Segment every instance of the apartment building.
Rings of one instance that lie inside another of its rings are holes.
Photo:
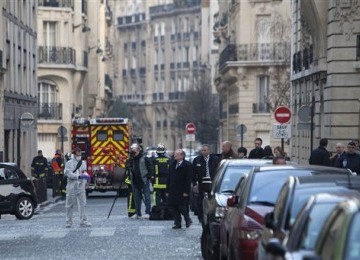
[[[117,46],[119,46],[118,60],[123,62],[118,62],[118,70],[122,72],[116,84],[118,88],[116,93],[129,107],[133,114],[133,126],[134,134],[142,136],[145,146],[154,145],[161,142],[167,145],[168,149],[172,150],[178,147],[188,146],[184,139],[185,122],[178,122],[177,117],[177,105],[184,101],[185,92],[198,84],[200,73],[210,61],[210,46],[207,35],[203,40],[202,38],[209,30],[210,13],[209,9],[210,1],[191,0],[193,1],[145,1],[125,2],[117,7],[117,26],[119,35]]]
[[[290,15],[291,6],[289,0],[272,1],[268,0],[224,1],[219,1],[219,11],[216,15],[214,30],[215,40],[219,45],[218,73],[215,77],[215,84],[220,97],[220,139],[232,141],[237,147],[242,144],[249,149],[254,147],[253,141],[257,136],[263,139],[263,145],[275,146],[280,144],[280,139],[273,139],[274,111],[280,105],[288,106],[290,102],[289,95],[290,83],[289,79],[290,55]]]
[[[105,116],[108,109],[112,102],[111,79],[106,73],[109,54],[106,39],[107,27],[112,25],[107,20],[109,15],[107,1],[69,0],[39,0],[37,25],[38,29],[38,86],[37,90],[38,100],[38,146],[46,157],[52,157],[57,149],[61,148],[66,152],[70,152],[71,122],[74,117],[98,117]]]
[[[37,0],[31,0],[25,1],[21,0],[4,0],[0,2],[0,7],[2,11],[0,14],[0,96],[0,161],[15,162],[24,172],[29,173],[32,156],[36,155],[37,140],[36,135],[37,121],[32,119],[37,115],[37,41],[36,19],[37,11]]]
[[[341,142],[346,145],[351,139],[360,137],[360,12],[360,1],[347,1],[343,0],[335,1],[292,0],[292,67],[291,71],[292,89],[291,99],[293,115],[292,125],[293,131],[292,152],[294,159],[301,163],[307,163],[311,150],[318,147],[320,138],[329,138],[328,150],[335,151],[336,142]]]

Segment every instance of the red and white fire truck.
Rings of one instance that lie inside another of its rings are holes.
[[[129,156],[129,149],[131,138],[131,124],[129,119],[125,118],[99,118],[91,119],[79,118],[73,120],[71,134],[72,148],[78,146],[82,151],[82,158],[86,161],[88,174],[92,177],[87,186],[87,193],[94,191],[98,191],[102,192],[109,191],[117,191],[122,183],[120,190],[126,190],[126,185],[121,182],[124,178],[125,172],[125,163]]]

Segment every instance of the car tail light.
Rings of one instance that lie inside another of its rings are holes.
[[[230,207],[235,207],[235,206],[238,202],[238,196],[234,195],[232,196],[230,196],[227,200],[227,206]]]

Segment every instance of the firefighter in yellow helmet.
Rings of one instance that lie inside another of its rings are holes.
[[[168,177],[169,168],[170,162],[170,158],[166,156],[166,148],[164,144],[160,143],[159,143],[156,150],[157,155],[158,156],[153,159],[154,175],[152,182],[153,186],[155,201],[155,205],[157,206],[164,205],[164,207],[167,203],[166,196],[166,185]]]

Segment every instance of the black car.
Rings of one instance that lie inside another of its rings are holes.
[[[268,257],[265,249],[267,244],[271,239],[276,238],[281,241],[285,240],[299,212],[311,195],[314,195],[318,193],[332,192],[345,193],[348,189],[360,190],[360,180],[357,176],[335,175],[319,175],[321,176],[302,177],[290,176],[287,181],[283,186],[278,197],[273,211],[265,215],[265,226],[258,247],[258,259],[267,259]]]
[[[201,247],[203,259],[217,259],[219,252],[219,231],[220,221],[223,216],[226,205],[227,199],[234,191],[237,184],[242,176],[251,171],[253,167],[272,164],[272,160],[254,159],[232,159],[230,160],[222,160],[215,174],[215,177],[210,187],[202,187],[205,192],[203,203],[203,229],[201,237]]]
[[[19,219],[30,219],[33,215],[38,203],[34,184],[32,180],[26,177],[26,176],[15,164],[9,163],[0,163],[0,214],[13,214]]]

